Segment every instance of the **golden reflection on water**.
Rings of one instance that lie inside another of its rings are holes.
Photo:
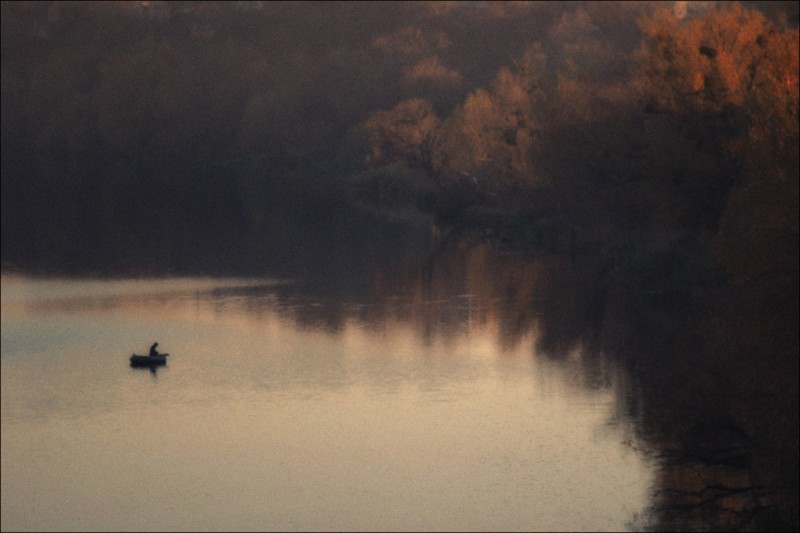
[[[536,354],[541,340],[532,324],[536,269],[504,270],[530,283],[511,292],[512,278],[489,275],[490,262],[479,253],[463,266],[445,261],[421,279],[375,285],[369,299],[348,301],[271,280],[180,280],[149,283],[63,281],[42,289],[38,281],[3,278],[2,420],[2,526],[7,529],[311,530],[346,529],[505,530],[620,530],[645,509],[652,472],[647,460],[623,442],[631,438],[629,422],[618,409],[625,379],[615,366],[601,358],[586,359],[576,344],[554,358]],[[171,355],[168,366],[153,375],[126,367],[129,352],[143,353],[154,339]]]

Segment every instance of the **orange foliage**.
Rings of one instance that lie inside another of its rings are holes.
[[[536,179],[532,166],[533,147],[536,140],[539,118],[536,111],[541,99],[539,84],[544,57],[540,49],[534,45],[512,69],[504,67],[499,70],[489,90],[479,89],[469,94],[461,108],[447,122],[434,154],[434,168],[449,181],[457,176],[468,177],[483,191],[493,194],[507,188],[531,185]]]
[[[780,103],[797,99],[797,30],[780,31],[757,10],[749,10],[736,3],[728,10],[712,10],[704,15],[681,24],[665,6],[642,20],[641,25],[646,43],[639,53],[647,98],[659,108],[672,111],[689,109],[709,111],[719,111],[729,105],[740,106],[757,106],[753,113],[765,111],[762,107],[765,99]]]
[[[419,98],[403,100],[392,109],[379,111],[374,114],[363,124],[369,137],[371,151],[365,160],[369,165],[374,166],[399,161],[427,168],[430,167],[432,145],[440,124],[440,120],[430,102]]]

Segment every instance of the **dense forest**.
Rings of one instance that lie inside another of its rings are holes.
[[[46,273],[114,275],[295,272],[336,247],[355,247],[352,258],[399,245],[408,235],[402,224],[424,226],[429,235],[475,236],[501,250],[556,254],[592,268],[592,283],[633,302],[624,321],[641,323],[643,333],[668,339],[653,359],[685,366],[681,375],[721,374],[712,395],[737,397],[736,426],[767,439],[755,461],[772,464],[755,483],[780,487],[778,527],[797,529],[798,459],[798,257],[800,208],[798,4],[791,2],[2,2],[2,268]],[[660,389],[707,385],[671,381],[665,368],[653,362],[649,386]],[[689,338],[671,338],[658,310],[685,317]],[[654,406],[648,412],[660,424],[674,406]]]
[[[520,3],[2,2],[2,259],[5,266],[48,270],[113,270],[130,266],[191,272],[209,268],[201,257],[243,258],[270,246],[292,247],[352,204],[417,209],[436,215],[440,226],[474,225],[510,245],[575,250],[650,248],[657,256],[700,247],[731,267],[745,268],[747,255],[758,259],[739,275],[750,278],[797,256],[797,8],[791,3],[758,2],[759,9],[709,3]]]
[[[533,10],[494,5],[484,7],[418,3],[2,2],[2,222],[3,264],[46,270],[85,270],[88,256],[104,270],[169,266],[178,271],[203,270],[206,258],[221,249],[238,256],[227,268],[263,247],[297,248],[298,236],[308,237],[326,228],[326,213],[341,212],[348,178],[363,170],[368,147],[361,123],[373,113],[409,98],[425,98],[442,114],[450,113],[471,88],[488,83],[496,70],[523,49],[532,33],[544,33],[562,8],[542,5]]]

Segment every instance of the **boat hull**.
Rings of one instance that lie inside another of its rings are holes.
[[[153,356],[145,355],[139,355],[133,354],[130,358],[130,362],[131,366],[140,366],[144,367],[149,366],[156,366],[165,365],[167,360],[166,355]]]

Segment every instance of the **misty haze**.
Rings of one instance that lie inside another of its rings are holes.
[[[799,135],[798,8],[797,2],[2,2],[2,189],[0,193],[2,245],[2,456],[0,522],[2,531],[327,531],[797,531],[798,520],[798,352]]]

